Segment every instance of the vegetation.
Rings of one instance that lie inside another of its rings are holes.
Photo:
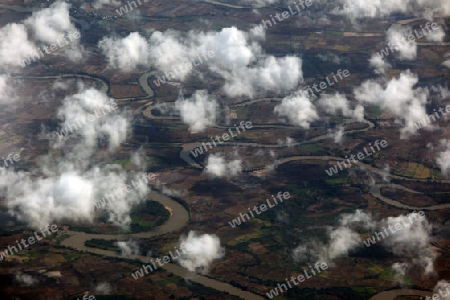
[[[92,239],[85,241],[85,246],[90,247],[97,248],[105,250],[116,251],[120,250],[117,245],[116,246],[117,241],[116,239],[112,240],[96,239]]]

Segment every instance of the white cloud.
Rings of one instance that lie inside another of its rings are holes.
[[[351,110],[347,99],[343,94],[336,93],[332,95],[323,95],[318,102],[319,105],[325,109],[326,113],[335,115],[339,110],[343,116],[354,118],[360,121],[364,121],[364,107],[361,105],[357,105],[354,110]]]
[[[209,95],[206,90],[198,90],[193,94],[191,98],[187,99],[181,98],[176,101],[175,104],[176,109],[180,111],[181,118],[183,122],[189,125],[189,131],[194,132],[203,131],[206,127],[214,125],[216,121],[217,107],[216,99]]]
[[[371,58],[369,59],[369,63],[372,68],[374,68],[374,72],[377,74],[381,74],[384,75],[386,71],[387,70],[391,68],[392,66],[387,62],[377,53],[378,54],[373,54]]]
[[[431,274],[434,270],[433,264],[437,254],[429,247],[432,231],[432,225],[428,222],[426,218],[421,219],[419,214],[416,211],[407,215],[402,215],[395,217],[390,217],[376,221],[372,216],[360,210],[356,210],[353,214],[342,214],[338,226],[328,229],[329,242],[325,244],[316,241],[312,241],[306,244],[300,245],[294,250],[294,260],[302,260],[308,258],[331,261],[342,256],[346,256],[350,252],[358,248],[362,248],[364,244],[355,228],[359,228],[369,232],[375,236],[375,231],[382,234],[383,239],[378,240],[374,237],[375,241],[379,241],[379,245],[385,248],[396,255],[408,260],[405,266],[419,266],[424,270],[424,274]],[[399,265],[394,266],[397,271],[407,270]],[[388,235],[384,234],[389,228],[393,228],[394,232]],[[400,230],[395,230],[397,224],[402,225]]]
[[[133,70],[139,65],[148,66],[149,60],[148,45],[146,39],[136,32],[133,32],[123,39],[104,37],[98,44],[99,47],[107,57],[108,59],[109,66],[113,68],[117,68],[127,72]]]
[[[111,293],[111,285],[107,282],[103,282],[99,284],[95,287],[94,291],[96,295],[110,295]]]
[[[10,106],[15,104],[19,99],[15,94],[15,90],[13,86],[14,81],[10,79],[8,75],[2,74],[0,74],[0,105],[7,106],[5,105]]]
[[[35,286],[39,281],[39,280],[34,278],[33,276],[23,273],[20,271],[19,271],[15,273],[15,281],[19,283],[20,286],[24,287],[28,287]]]
[[[109,221],[114,224],[126,228],[131,223],[130,212],[132,207],[144,200],[148,192],[147,184],[140,184],[145,180],[137,180],[138,173],[127,175],[120,165],[110,165],[92,166],[92,159],[97,147],[96,138],[107,137],[110,150],[115,149],[126,137],[126,130],[129,126],[129,119],[118,112],[113,116],[107,116],[103,119],[95,121],[72,133],[79,139],[75,145],[64,147],[64,143],[55,146],[59,147],[65,155],[59,157],[57,153],[37,157],[37,167],[30,168],[28,172],[15,171],[11,168],[5,169],[0,169],[0,195],[6,198],[8,212],[12,215],[32,226],[38,227],[50,224],[54,221],[92,222],[94,217],[94,206],[108,194],[110,199],[105,203],[104,208],[109,215]],[[109,98],[100,91],[92,90],[85,90],[73,96],[66,97],[58,114],[63,118],[79,117],[104,104]],[[126,193],[127,187],[132,179],[139,185],[131,191]]]
[[[225,249],[221,246],[219,237],[213,234],[200,234],[194,231],[190,231],[186,237],[184,236],[180,237],[180,245],[186,245],[185,249],[191,248],[181,255],[177,260],[181,266],[191,271],[196,271],[199,269],[203,271],[207,271],[214,260],[224,257],[225,253]]]
[[[402,60],[412,60],[416,59],[417,55],[417,44],[415,40],[410,41],[408,38],[411,35],[413,35],[411,27],[391,27],[387,32],[386,38],[388,45],[392,45],[393,49],[397,50],[399,54],[399,58]]]
[[[184,35],[176,31],[170,30],[164,32],[154,31],[148,39],[135,32],[124,38],[117,38],[105,37],[99,42],[99,46],[108,59],[110,67],[117,68],[123,71],[130,71],[140,65],[147,67],[153,67],[164,73],[166,78],[184,81],[188,75],[194,72],[200,72],[202,67],[208,67],[210,71],[218,74],[225,79],[224,92],[231,97],[246,95],[252,97],[256,92],[277,91],[283,92],[293,89],[303,80],[302,68],[302,60],[297,57],[289,57],[277,58],[270,56],[259,58],[263,51],[256,40],[261,40],[262,36],[247,33],[234,27],[222,29],[218,32],[206,32],[190,31]]]
[[[241,172],[242,168],[241,166],[242,162],[240,159],[233,160],[227,163],[226,164],[225,158],[217,154],[212,154],[208,156],[207,165],[205,169],[206,174],[216,177],[235,176]]]
[[[287,117],[289,123],[300,126],[307,129],[310,127],[310,123],[318,119],[319,118],[318,114],[314,105],[310,100],[308,96],[303,93],[298,93],[289,96],[283,99],[281,104],[275,107],[274,112],[281,117]]]
[[[109,143],[110,148],[118,147],[125,139],[130,130],[130,126],[125,115],[118,112],[117,105],[114,100],[106,96],[104,92],[91,88],[71,96],[65,98],[61,107],[58,109],[57,116],[63,121],[61,125],[62,130],[67,129],[69,138],[73,135],[81,137],[84,141],[81,146],[91,148],[96,147],[98,139],[107,138]],[[60,147],[65,144],[65,137],[56,143],[54,147]],[[78,150],[83,152],[83,149]]]
[[[136,241],[130,240],[126,242],[120,241],[116,243],[116,244],[120,250],[122,255],[123,256],[127,257],[139,255],[139,246]]]
[[[380,83],[373,80],[367,80],[354,90],[355,97],[360,103],[380,106],[383,109],[389,109],[399,120],[403,120],[403,127],[401,130],[401,138],[405,138],[412,134],[416,133],[417,129],[414,124],[427,116],[425,107],[429,93],[428,89],[419,87],[414,88],[418,81],[418,77],[408,70],[401,73],[399,78],[393,78],[387,83],[384,89]]]
[[[334,132],[330,132],[332,131],[330,130],[329,129],[330,135],[334,140],[335,143],[340,145],[343,143],[345,131],[345,127],[344,126],[340,124],[341,125],[336,126],[336,130]]]
[[[441,25],[434,30],[426,31],[424,32],[428,33],[424,35],[425,37],[428,41],[437,42],[443,42],[443,41],[445,37],[445,32]]]
[[[61,42],[62,48],[66,56],[73,61],[78,61],[82,59],[83,48],[79,44],[79,39],[73,37],[75,33],[81,34],[70,20],[69,9],[71,5],[62,1],[58,1],[39,11],[33,12],[32,16],[23,21],[23,24],[10,23],[0,29],[0,66],[3,67],[7,66],[12,67],[24,66],[28,65],[22,60],[33,58],[37,60],[41,57],[46,54],[45,50],[41,50],[43,54],[40,54],[37,44],[41,46],[47,46]],[[32,32],[33,40],[29,38],[28,32]],[[68,43],[62,41],[65,36]],[[68,37],[71,33],[72,41]]]
[[[23,60],[32,56],[35,54],[37,58],[37,47],[28,39],[28,35],[26,27],[22,24],[11,23],[7,25],[0,29],[0,66],[12,66],[16,67],[20,66]]]
[[[401,215],[397,217],[391,217],[381,220],[380,226],[387,228],[390,226],[395,227],[395,224],[402,224],[402,230],[397,230],[394,234],[390,234],[383,242],[383,246],[390,250],[395,254],[401,257],[412,257],[412,263],[423,268],[425,274],[431,274],[434,270],[433,264],[437,254],[429,248],[430,238],[433,229],[431,224],[426,219],[420,220],[418,213],[414,212],[407,215]]]
[[[295,89],[303,79],[303,74],[301,69],[302,65],[302,60],[297,57],[289,57],[277,58],[270,56],[260,61],[255,67],[238,67],[229,72],[221,72],[226,80],[224,90],[229,96],[233,97],[245,95],[251,97],[253,97],[256,92],[263,91],[273,91],[278,93]]]
[[[49,7],[33,13],[32,16],[25,20],[24,24],[32,30],[37,40],[45,43],[49,45],[51,44],[55,44],[66,36],[72,36],[72,41],[70,38],[66,39],[69,44],[63,47],[64,51],[70,60],[77,61],[82,59],[82,49],[79,44],[79,39],[74,38],[73,34],[77,33],[80,34],[76,27],[71,21],[69,11],[71,5],[62,1],[57,1],[49,6]]]
[[[443,146],[444,150],[438,153],[436,160],[437,164],[439,165],[441,169],[441,173],[445,175],[446,177],[449,173],[450,169],[450,140],[446,140],[444,139],[442,140],[441,141],[441,146]]]

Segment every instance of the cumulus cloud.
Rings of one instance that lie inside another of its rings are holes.
[[[415,40],[408,40],[408,36],[412,35],[412,29],[409,27],[401,27],[397,26],[395,27],[391,27],[387,32],[386,40],[389,45],[399,53],[399,58],[402,60],[412,60],[416,59],[417,55],[417,44]]]
[[[192,247],[187,247],[186,251],[177,259],[181,266],[191,271],[196,271],[198,270],[207,271],[214,260],[220,259],[225,256],[225,249],[221,246],[219,237],[213,234],[200,234],[194,231],[190,231],[187,236],[180,237],[180,245],[189,245]]]
[[[64,147],[63,143],[56,146],[63,152],[62,156],[53,153],[38,157],[36,168],[30,168],[28,172],[16,171],[12,168],[0,169],[0,195],[6,198],[8,211],[12,215],[32,226],[37,227],[44,226],[56,221],[92,222],[95,214],[94,208],[98,201],[108,195],[110,200],[105,203],[104,209],[109,215],[109,221],[113,224],[127,228],[131,221],[129,214],[134,205],[144,200],[148,192],[146,181],[137,178],[141,173],[128,174],[118,165],[110,165],[92,166],[91,160],[99,145],[95,139],[103,137],[108,138],[104,145],[112,150],[125,140],[130,121],[118,111],[114,116],[108,116],[104,119],[100,119],[77,130],[73,133],[78,140],[74,146]],[[102,92],[89,89],[72,96],[67,96],[58,114],[65,119],[83,116],[92,109],[102,106],[109,98]],[[128,189],[131,179],[138,183],[136,187],[124,195]]]
[[[192,132],[196,132],[203,131],[206,127],[214,125],[216,121],[217,109],[217,104],[215,98],[208,94],[207,90],[198,90],[191,96],[193,97],[187,99],[179,98],[175,103],[176,109],[180,111],[180,115],[183,122],[189,125],[189,130]]]
[[[444,149],[438,153],[436,159],[437,164],[439,165],[441,169],[441,173],[445,175],[446,176],[448,176],[450,169],[450,140],[447,140],[443,139],[439,142],[441,142],[441,147]]]
[[[412,134],[416,133],[417,129],[414,124],[427,116],[425,107],[429,93],[428,88],[414,87],[418,82],[418,77],[408,70],[401,73],[399,78],[393,78],[387,83],[385,88],[379,83],[373,80],[367,80],[354,90],[355,98],[361,103],[375,105],[379,106],[383,109],[388,109],[400,120],[402,120],[403,126],[401,130],[401,138],[405,138]]]
[[[324,260],[331,260],[344,255],[348,255],[349,251],[361,246],[361,240],[358,233],[346,227],[341,226],[335,229],[329,231],[329,236],[330,240],[328,245],[323,250],[320,257]]]
[[[2,182],[0,186],[8,200],[7,205],[9,213],[32,226],[37,227],[52,223],[52,221],[75,221],[92,222],[94,215],[94,207],[100,199],[111,192],[111,186],[114,186],[114,191],[126,191],[128,179],[124,172],[107,166],[102,168],[96,167],[92,169],[83,170],[74,162],[58,162],[55,170],[42,168],[35,173],[44,172],[46,176],[38,177],[31,173],[18,172],[1,170],[0,175]],[[114,196],[105,206],[110,216],[109,221],[118,226],[127,227],[131,221],[129,213],[133,205],[143,200],[148,191],[147,186],[143,184],[125,196],[121,192],[121,197]],[[48,158],[48,162],[55,159]]]
[[[135,32],[124,38],[105,37],[98,43],[109,62],[109,66],[124,71],[129,71],[139,66],[152,67],[164,73],[166,78],[184,81],[191,72],[200,72],[199,64],[222,76],[225,80],[224,91],[229,96],[237,96],[246,95],[252,97],[256,92],[275,91],[285,91],[295,88],[303,79],[302,68],[302,60],[297,57],[287,57],[277,58],[273,56],[258,58],[262,52],[261,46],[257,43],[263,36],[248,33],[240,30],[235,27],[222,28],[219,32],[209,32],[189,31],[186,35],[170,29],[164,32],[155,31],[147,39]]]
[[[109,66],[113,68],[117,68],[122,70],[128,72],[134,69],[139,65],[147,66],[149,62],[148,51],[148,45],[146,39],[136,32],[132,32],[126,38],[106,37],[99,41],[98,46],[102,50],[104,55],[107,57]]]
[[[58,43],[58,41],[62,41],[66,35],[80,33],[70,20],[69,11],[71,5],[62,1],[58,1],[39,11],[33,12],[32,16],[23,21],[23,24],[11,23],[0,29],[0,66],[7,67],[11,67],[26,66],[25,59],[36,59],[40,57],[37,44],[47,46]],[[70,60],[77,61],[82,59],[82,48],[79,44],[79,39],[73,38],[67,45],[62,47],[65,54]],[[29,36],[29,31],[33,34]]]
[[[320,106],[324,108],[327,113],[335,115],[339,110],[343,116],[354,118],[360,121],[364,121],[364,107],[361,105],[357,105],[353,111],[350,107],[347,99],[343,94],[336,93],[332,95],[323,95],[318,102]]]
[[[424,35],[427,40],[433,42],[443,42],[443,41],[445,37],[445,32],[441,25],[434,30],[426,31],[428,33]]]
[[[320,242],[314,241],[300,245],[294,250],[293,255],[295,260],[314,259],[319,259],[327,261],[331,261],[339,257],[347,255],[352,251],[362,248],[365,243],[361,240],[360,236],[356,229],[373,232],[376,231],[384,238],[382,239],[373,236],[371,237],[375,242],[380,241],[380,245],[389,251],[398,256],[409,260],[404,267],[398,265],[392,266],[399,272],[410,268],[413,266],[419,266],[424,270],[424,274],[428,274],[432,273],[434,269],[433,264],[437,254],[429,247],[432,230],[432,225],[428,222],[426,218],[420,218],[420,215],[416,212],[396,217],[390,217],[379,220],[374,220],[372,216],[360,210],[356,210],[354,213],[341,215],[338,226],[328,228],[328,242],[324,244]],[[388,235],[384,235],[388,228],[394,228],[398,224],[402,224],[401,230],[395,230]]]
[[[19,271],[15,273],[15,278],[14,276],[15,281],[19,283],[20,286],[25,287],[30,287],[36,285],[39,281],[39,280],[34,278],[33,276],[23,273],[20,271]]]
[[[37,52],[37,47],[28,39],[28,35],[26,27],[22,24],[11,23],[7,25],[0,29],[0,65],[4,67],[5,66],[11,66],[16,67],[21,65],[23,60],[36,54]]]
[[[329,131],[329,135],[333,138],[335,143],[341,145],[344,139],[345,129],[346,128],[342,125],[338,125],[337,127],[336,125],[336,129],[333,133],[330,128]]]
[[[369,66],[373,68],[375,73],[378,74],[384,75],[389,68],[393,67],[378,54],[373,54],[369,60]]]
[[[240,173],[242,169],[241,165],[243,161],[239,159],[233,160],[227,163],[223,157],[218,154],[212,154],[208,156],[207,165],[205,169],[206,174],[216,177],[235,176]]]
[[[442,64],[443,65],[448,68],[450,68],[450,59],[445,60]],[[447,53],[446,56],[448,58],[450,57],[450,53]]]
[[[432,232],[432,226],[426,219],[418,220],[419,216],[417,212],[414,212],[407,215],[401,215],[397,217],[391,217],[381,220],[380,225],[385,228],[393,227],[394,229],[395,224],[402,224],[402,229],[395,232],[385,239],[383,245],[395,254],[401,257],[412,257],[412,263],[423,268],[425,274],[431,274],[434,270],[434,266],[433,264],[436,257],[436,253],[428,247],[430,240],[430,236]],[[411,219],[416,221],[409,222]]]
[[[319,118],[318,114],[314,105],[310,100],[306,93],[298,93],[289,96],[283,99],[281,104],[275,107],[274,110],[275,114],[281,117],[286,117],[289,123],[300,126],[304,128],[309,129],[311,123]]]
[[[11,80],[9,76],[5,74],[0,74],[0,105],[4,106],[8,105],[9,106],[14,104],[19,100],[15,94],[15,89],[13,86],[13,80]]]
[[[57,43],[57,41],[62,40],[64,37],[76,33],[80,34],[78,30],[70,20],[69,10],[72,5],[62,1],[57,1],[45,9],[33,13],[32,16],[25,20],[24,23],[33,32],[36,39],[41,42],[48,44],[48,45]],[[63,48],[68,58],[74,61],[80,60],[82,57],[82,49],[79,44],[79,39],[73,39]]]
[[[117,104],[103,92],[93,88],[89,88],[78,93],[65,98],[62,105],[58,110],[57,114],[58,118],[62,120],[61,126],[62,130],[59,132],[57,141],[54,146],[59,147],[65,144],[66,139],[76,136],[83,138],[80,151],[87,147],[91,149],[95,147],[99,139],[108,139],[110,149],[117,147],[124,141],[130,129],[130,126],[126,116],[121,113],[117,113]]]
[[[139,246],[136,241],[131,240],[124,242],[125,241],[120,241],[116,243],[116,244],[120,250],[122,255],[123,256],[127,257],[139,255]]]
[[[402,283],[400,284],[404,284],[404,277],[409,269],[410,267],[411,266],[407,263],[394,263],[391,267],[395,273],[395,279],[396,281]]]
[[[104,282],[95,287],[94,292],[97,295],[110,295],[111,291],[111,286],[108,282]]]
[[[297,57],[290,57],[276,58],[271,56],[259,62],[257,66],[253,67],[244,67],[236,68],[227,73],[221,72],[227,81],[224,87],[224,91],[230,96],[239,96],[246,95],[252,98],[257,91],[274,91],[279,93],[284,91],[288,91],[296,88],[303,79],[303,74],[301,69],[302,65],[302,60]]]

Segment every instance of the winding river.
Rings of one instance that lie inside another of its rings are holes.
[[[152,190],[149,197],[172,209],[172,215],[166,223],[150,231],[141,233],[116,235],[100,234],[92,234],[76,231],[65,231],[71,236],[60,243],[64,246],[69,247],[77,250],[110,257],[123,257],[120,253],[84,246],[85,241],[93,238],[125,240],[132,238],[149,238],[180,230],[189,222],[189,214],[183,206],[166,196]],[[183,278],[187,278],[202,285],[246,299],[265,299],[264,297],[217,280],[191,272],[173,263],[162,265],[165,270]],[[383,202],[399,208],[411,210],[434,210],[446,208],[450,208],[450,204],[443,204],[424,207],[419,207],[407,205],[381,195],[380,190],[383,186],[393,187],[414,193],[418,192],[399,185],[389,184],[375,184],[368,193]],[[107,82],[93,76],[76,74],[65,74],[58,76],[12,76],[12,78],[35,79],[85,78],[94,80],[100,83],[105,94],[110,90]],[[426,296],[432,293],[417,290],[401,289],[381,292],[372,297],[371,300],[381,300],[394,299],[399,295],[417,295]],[[332,161],[343,160],[343,158],[330,156],[294,156],[280,159],[279,165],[293,161],[310,160]],[[180,152],[180,157],[190,165],[202,169],[189,155],[191,150],[201,145],[201,143],[184,143]],[[148,77],[154,74],[154,70],[141,75],[138,81],[143,90],[147,93],[147,98],[154,97],[154,92],[148,83]],[[235,143],[224,143],[217,147],[231,146],[267,148],[280,148],[279,144]],[[327,133],[292,145],[294,146],[311,143],[330,138]],[[359,165],[374,173],[385,175],[384,171],[359,161]],[[346,131],[347,134],[354,132],[368,131],[375,126],[369,121],[365,121],[367,128]],[[144,263],[149,263],[151,257],[138,255],[131,257],[138,259]],[[251,100],[251,103],[241,103],[236,106],[247,105],[268,100],[268,98]],[[389,174],[391,178],[406,180],[417,180]],[[156,117],[151,115],[151,110],[144,115],[149,118],[174,118],[172,117]],[[277,127],[283,125],[256,125],[253,127]],[[143,99],[141,97],[115,100],[126,100]],[[227,126],[215,126],[226,130]],[[293,126],[282,126],[286,128],[297,128]],[[439,181],[449,183],[449,179]],[[346,123],[355,122],[347,119]]]
[[[152,191],[149,196],[154,200],[172,209],[173,213],[166,223],[150,231],[141,233],[117,235],[97,234],[92,234],[76,231],[65,231],[70,237],[62,241],[61,245],[82,251],[112,257],[123,257],[120,253],[84,246],[85,241],[93,238],[125,240],[132,238],[149,238],[180,230],[189,222],[189,214],[183,206],[162,194]],[[261,296],[241,289],[208,277],[191,272],[173,263],[169,263],[162,266],[165,270],[183,278],[187,278],[202,285],[246,299],[265,299]],[[411,210],[434,210],[450,208],[450,204],[444,204],[421,207],[407,205],[381,195],[380,191],[381,187],[386,186],[394,187],[412,193],[420,193],[397,184],[381,183],[371,187],[369,193],[376,198],[385,203],[399,208]],[[57,76],[25,76],[16,75],[10,77],[25,79],[47,79],[80,78],[91,79],[100,83],[103,91],[108,94],[110,88],[108,83],[99,78],[87,75],[75,74],[66,74]],[[424,296],[431,295],[431,292],[405,289],[396,289],[388,291],[381,292],[372,297],[371,300],[389,300],[401,295],[419,295]],[[154,92],[148,83],[148,78],[156,73],[152,71],[140,75],[138,82],[147,95],[146,97],[128,98],[115,100],[140,100],[154,97]],[[283,164],[293,161],[310,160],[335,161],[344,159],[339,157],[327,156],[294,156],[280,159],[278,163]],[[184,143],[180,152],[180,157],[190,165],[202,169],[189,155],[191,150],[201,145],[201,143]],[[217,147],[230,146],[268,148],[280,148],[279,144],[235,143],[225,143]],[[330,138],[327,133],[292,145],[294,146],[311,143]],[[358,161],[359,165],[374,173],[385,175],[384,171],[367,164]],[[151,114],[150,105],[144,115],[151,119],[179,119],[176,117],[156,117]],[[369,121],[365,121],[367,128],[346,131],[347,134],[354,132],[368,131],[375,126]],[[287,126],[275,124],[270,125],[254,125],[253,128],[268,128],[272,127],[297,128],[293,126]],[[151,257],[138,255],[133,257],[138,259],[144,263],[150,262]],[[269,99],[254,99],[247,103],[240,103],[234,106],[241,106],[253,103],[266,101]],[[389,177],[404,180],[417,180],[389,174]],[[450,183],[450,180],[440,180],[440,182]],[[218,128],[226,129],[226,126],[214,126]],[[276,101],[281,101],[281,99],[272,99]],[[350,123],[355,121],[344,121]],[[418,180],[425,182],[428,180]]]

